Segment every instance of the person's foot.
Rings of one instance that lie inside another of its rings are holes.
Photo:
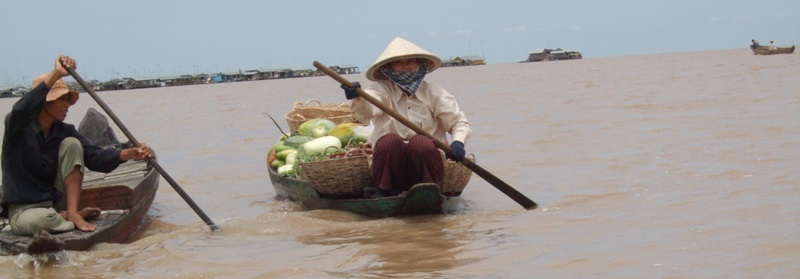
[[[95,219],[99,217],[101,213],[101,209],[96,207],[86,207],[79,211],[80,216],[85,220],[89,221]],[[67,210],[63,210],[58,213],[65,219],[68,220]]]
[[[88,222],[99,217],[101,213],[101,209],[96,207],[87,207],[80,210],[79,212],[72,214],[62,211],[62,217],[69,221],[73,222],[76,228],[81,231],[87,232],[91,232],[96,230],[96,226]]]
[[[39,254],[49,252],[53,252],[63,250],[65,243],[61,240],[55,237],[46,231],[42,230],[34,234],[27,248],[27,254]]]
[[[93,220],[97,218],[101,215],[101,209],[97,207],[87,207],[80,210],[79,213],[84,220],[88,221]]]

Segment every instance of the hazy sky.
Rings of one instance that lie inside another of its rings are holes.
[[[526,59],[531,49],[562,48],[580,51],[585,58],[744,48],[755,38],[765,45],[772,39],[780,45],[800,44],[800,0],[743,1],[672,0],[668,1],[634,0],[599,1],[471,0],[452,1],[422,0],[388,1],[203,1],[35,1],[3,0],[0,4],[0,88],[21,85],[29,86],[33,77],[51,70],[57,54],[68,54],[78,61],[78,72],[85,79],[106,80],[123,77],[150,77],[272,68],[313,68],[312,62],[317,60],[327,65],[353,64],[365,72],[393,38],[403,37],[445,59],[458,56],[476,55],[485,57],[487,63],[513,63]]]

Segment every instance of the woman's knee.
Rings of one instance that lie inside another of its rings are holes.
[[[389,133],[384,135],[380,138],[378,140],[376,143],[381,142],[388,144],[392,144],[403,143],[403,137],[397,134],[393,133]]]
[[[437,148],[432,139],[426,136],[418,135],[411,138],[408,144],[409,152],[417,154],[423,154],[431,152],[437,151]]]
[[[375,149],[376,148],[377,150],[379,146],[386,146],[384,147],[393,146],[397,146],[403,144],[404,144],[404,139],[397,134],[395,133],[390,133],[383,136],[377,140]]]
[[[405,160],[407,156],[407,146],[403,138],[396,134],[388,134],[383,136],[377,141],[375,146],[373,149],[373,163],[377,160],[381,160],[390,165],[395,165]]]

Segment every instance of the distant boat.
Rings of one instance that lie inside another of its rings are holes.
[[[753,54],[762,55],[783,54],[789,54],[793,53],[795,49],[795,45],[793,45],[789,47],[787,46],[778,47],[775,49],[770,49],[770,46],[764,46],[752,47],[751,45],[751,50],[755,53]]]

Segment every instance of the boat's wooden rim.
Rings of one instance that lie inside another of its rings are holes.
[[[461,201],[460,195],[449,197],[442,194],[438,185],[432,183],[415,185],[408,191],[395,196],[376,198],[329,198],[322,196],[312,187],[308,181],[289,177],[282,177],[275,171],[268,167],[269,176],[278,198],[300,203],[307,210],[328,209],[346,211],[373,218],[381,218],[402,215],[436,214],[456,212],[459,208]]]

